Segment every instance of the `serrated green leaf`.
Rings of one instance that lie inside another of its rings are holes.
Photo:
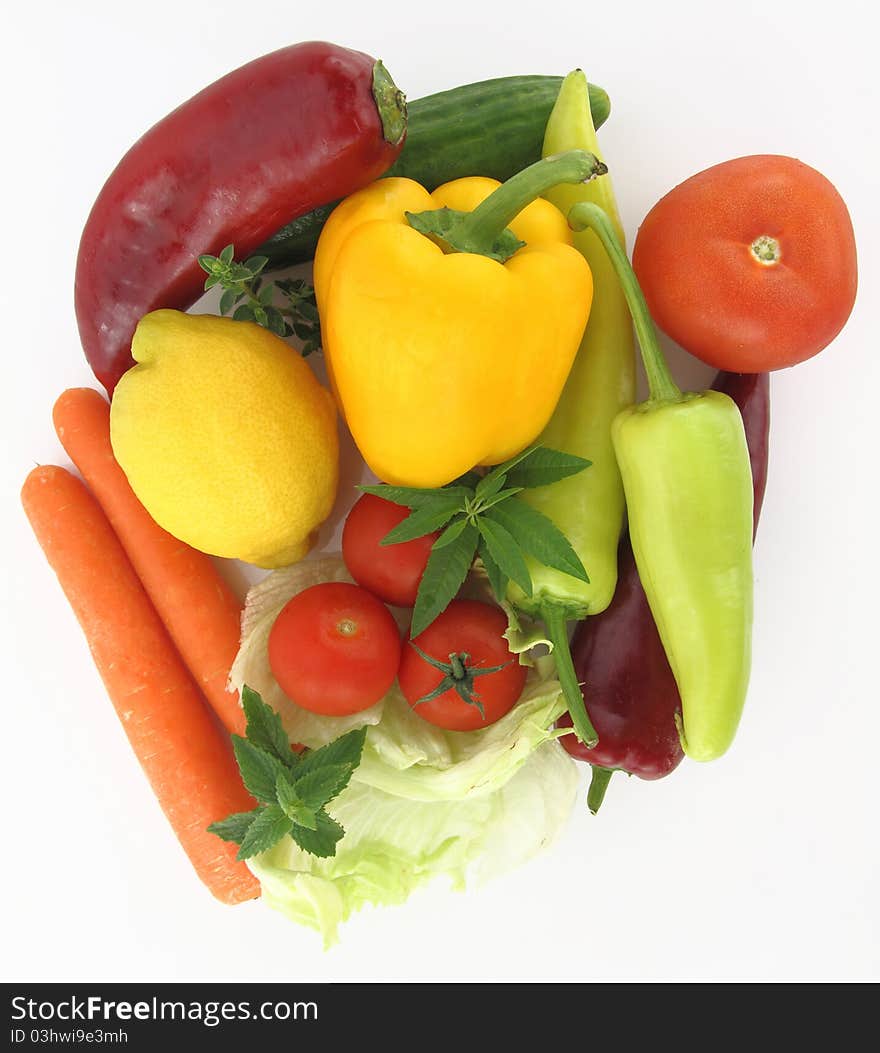
[[[212,274],[204,281],[204,290],[208,291],[217,285],[221,280],[221,276],[216,274]]]
[[[292,768],[296,766],[297,758],[291,749],[289,738],[284,729],[280,716],[273,708],[263,701],[259,693],[252,689],[248,685],[244,685],[241,692],[241,701],[246,720],[246,736],[249,742],[273,754],[288,767]]]
[[[271,305],[275,290],[272,283],[267,283],[259,289],[258,299],[261,305],[265,307]]]
[[[463,505],[460,500],[453,496],[446,501],[438,500],[414,510],[400,523],[381,539],[380,546],[393,545],[423,537],[443,527],[453,515],[462,510]]]
[[[209,254],[203,254],[198,257],[199,266],[208,273],[211,274],[216,270],[219,262],[218,258]]]
[[[508,578],[500,568],[490,554],[483,538],[481,538],[478,548],[478,554],[486,571],[487,576],[494,595],[497,602],[501,603],[505,598],[508,582]]]
[[[476,527],[469,522],[454,540],[440,549],[432,548],[418,591],[410,631],[411,638],[418,636],[448,605],[455,596],[465,579],[475,556],[479,535]]]
[[[503,573],[517,584],[527,596],[532,596],[532,585],[531,578],[520,548],[510,532],[501,524],[481,515],[478,520],[478,527],[488,553]]]
[[[210,824],[207,830],[225,841],[241,844],[251,824],[262,811],[262,806],[247,812],[233,814],[224,819]]]
[[[507,477],[512,468],[531,455],[534,450],[539,447],[533,445],[526,448],[518,454],[506,461],[494,467],[483,477],[482,482],[485,486],[493,486],[495,481],[499,476],[503,478]]]
[[[239,321],[254,321],[254,313],[249,304],[242,304],[234,310],[233,319]]]
[[[234,256],[234,244],[228,244],[220,253],[218,258],[224,265],[228,265],[232,263]]]
[[[276,791],[278,804],[291,821],[310,829],[316,829],[316,821],[315,814],[321,804],[311,806],[302,800],[298,794],[291,779],[284,775],[279,775],[276,784]]]
[[[360,762],[367,731],[366,726],[348,732],[324,746],[302,754],[297,767],[297,777],[301,777],[324,766],[349,765],[353,770]]]
[[[498,473],[490,473],[483,477],[477,485],[475,491],[475,498],[479,501],[484,501],[501,490],[504,485],[506,476],[502,471]]]
[[[522,491],[523,487],[508,487],[488,497],[482,504],[479,510],[479,514],[481,514],[490,508],[501,502],[509,499]]]
[[[466,517],[462,517],[451,522],[435,541],[432,547],[433,550],[438,550],[443,548],[455,541],[463,532],[469,521]]]
[[[242,842],[236,857],[240,860],[244,860],[267,850],[273,846],[283,837],[291,831],[293,825],[291,821],[278,804],[271,804],[262,809],[250,825]]]
[[[507,474],[507,485],[525,488],[533,488],[548,485],[583,471],[591,465],[590,461],[572,454],[539,446]]]
[[[247,268],[251,275],[256,276],[262,271],[269,262],[269,258],[265,256],[253,256],[244,261],[243,265]]]
[[[345,834],[344,828],[325,811],[321,810],[317,814],[317,827],[314,831],[295,825],[291,831],[292,838],[303,850],[318,857],[325,858],[335,856],[337,843]]]
[[[586,570],[566,537],[549,518],[522,501],[515,499],[498,505],[485,514],[488,518],[504,527],[522,549],[541,563],[588,583],[589,579]]]
[[[255,321],[260,325],[266,327],[268,324],[268,320],[266,312],[262,306],[257,305],[252,307]]]
[[[295,790],[300,799],[309,807],[316,810],[324,806],[341,792],[349,782],[354,769],[349,763],[323,765],[295,780]]]
[[[276,803],[276,783],[279,772],[287,774],[287,767],[273,754],[242,737],[233,734],[232,739],[233,748],[245,787],[259,801],[266,804]]]
[[[373,494],[392,502],[413,509],[420,508],[440,501],[445,502],[451,495],[462,500],[467,497],[472,497],[473,493],[469,488],[456,486],[425,489],[410,487],[402,487],[386,484],[371,485],[359,487],[363,492]]]

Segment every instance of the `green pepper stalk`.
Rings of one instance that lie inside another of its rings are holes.
[[[568,213],[573,230],[591,229],[597,234],[615,267],[634,320],[650,391],[649,400],[619,412],[611,430],[626,497],[632,546],[639,574],[681,697],[682,713],[679,732],[686,755],[706,762],[723,755],[733,740],[743,708],[750,670],[753,591],[752,558],[753,491],[749,456],[741,414],[733,400],[720,392],[682,393],[672,379],[635,274],[606,214],[593,203],[580,203]]]
[[[526,490],[518,497],[552,520],[570,542],[590,576],[585,582],[526,557],[534,591],[529,598],[513,583],[507,593],[512,606],[544,621],[554,647],[560,676],[573,717],[583,706],[580,689],[568,655],[566,622],[604,611],[614,595],[617,576],[617,551],[624,518],[624,492],[611,441],[611,425],[618,412],[635,401],[635,356],[630,314],[616,272],[596,235],[589,230],[574,235],[574,244],[591,266],[594,290],[590,316],[578,353],[558,404],[538,443],[591,461],[587,471],[542,487]],[[587,77],[580,69],[565,77],[546,128],[542,154],[547,157],[577,149],[601,158],[590,105]],[[595,202],[611,217],[619,238],[623,240],[612,184],[607,174],[579,186],[559,184],[544,195],[566,215],[577,202]]]

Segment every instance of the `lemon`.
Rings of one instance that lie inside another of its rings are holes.
[[[171,310],[159,310],[142,317],[134,336],[131,352],[137,364],[124,375],[116,387],[111,406],[111,438],[113,450],[136,495],[159,525],[177,538],[206,553],[272,568],[289,564],[305,556],[317,527],[328,517],[334,502],[338,479],[338,441],[334,401],[299,354],[278,337],[256,324],[207,315],[192,316]]]

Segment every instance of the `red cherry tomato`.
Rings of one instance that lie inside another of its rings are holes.
[[[510,711],[522,693],[528,671],[510,650],[503,634],[507,628],[507,617],[500,608],[469,600],[454,600],[440,616],[412,642],[404,645],[398,676],[400,688],[415,712],[430,723],[448,730],[465,731],[480,729],[494,723]],[[423,658],[414,647],[413,643],[431,658],[449,667],[449,689],[429,701],[418,701],[437,689],[444,680],[444,673]],[[453,681],[483,707],[484,714],[474,702],[468,702],[453,685]],[[503,666],[499,671],[480,674],[480,670]]]
[[[353,506],[345,523],[342,540],[343,558],[350,573],[357,582],[389,604],[405,607],[414,606],[419,585],[429,557],[431,548],[439,533],[435,532],[408,542],[384,546],[379,543],[389,532],[410,514],[410,509],[371,494],[365,494]]]
[[[823,175],[799,161],[786,156],[758,155],[728,161],[698,173],[673,189],[652,208],[639,229],[632,262],[656,324],[676,342],[707,364],[732,372],[755,373],[792,366],[818,353],[838,335],[852,310],[857,288],[856,248],[850,214],[836,189]]]
[[[399,665],[401,648],[399,630],[389,611],[375,596],[358,586],[344,582],[319,584],[306,589],[288,602],[277,618],[270,632],[268,646],[269,667],[282,690],[296,704],[314,713],[335,716],[349,715],[364,710],[382,698],[392,685]]]

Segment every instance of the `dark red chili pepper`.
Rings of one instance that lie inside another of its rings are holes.
[[[133,364],[129,344],[138,320],[158,307],[186,309],[202,294],[205,276],[198,263],[199,254],[217,254],[230,242],[243,259],[294,215],[300,215],[329,200],[345,196],[382,175],[400,154],[405,131],[405,103],[381,63],[362,53],[319,41],[291,46],[259,58],[213,83],[155,125],[127,152],[102,189],[84,228],[77,262],[75,296],[77,318],[86,358],[110,394],[121,375]]]
[[[593,775],[587,802],[595,814],[602,801],[608,781],[616,769],[654,780],[669,774],[684,757],[674,719],[681,707],[678,690],[640,582],[628,536],[624,534],[619,547],[617,588],[612,602],[604,612],[579,624],[570,648],[578,678],[586,687],[590,715],[599,737],[598,745],[590,750],[572,734],[560,739],[570,755],[593,764]],[[756,530],[766,484],[769,429],[769,374],[719,373],[712,387],[729,395],[741,410],[750,454],[754,489],[754,525]],[[559,725],[572,726],[567,713]]]

